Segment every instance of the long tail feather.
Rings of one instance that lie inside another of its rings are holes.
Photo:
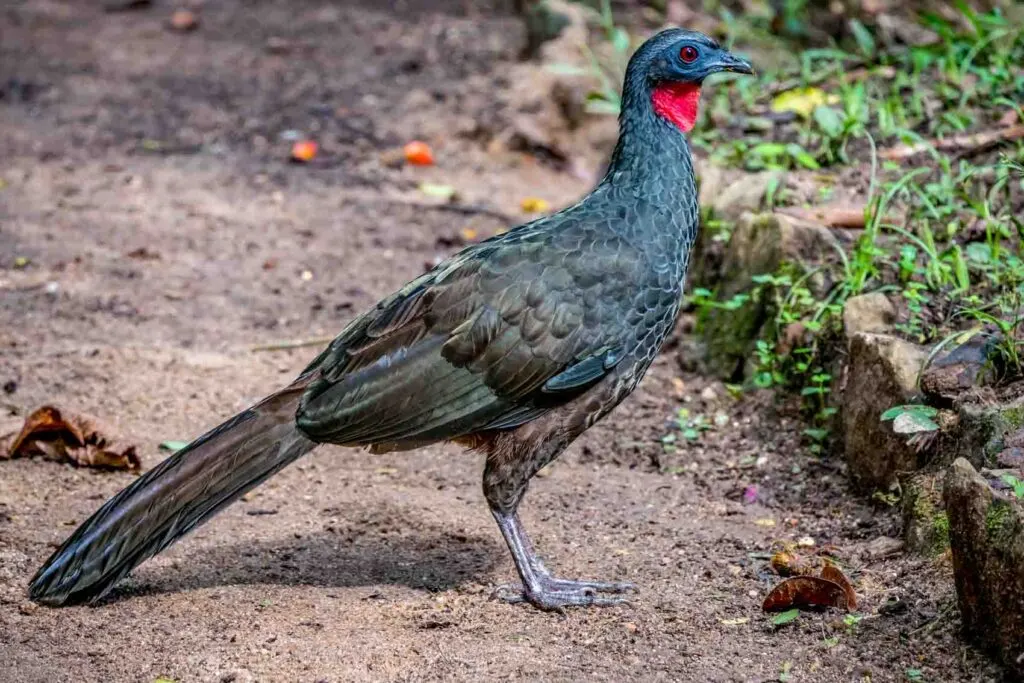
[[[158,553],[316,445],[295,428],[295,411],[306,382],[300,380],[194,440],[109,500],[73,533],[38,571],[29,584],[30,599],[54,606],[96,601],[139,564]]]

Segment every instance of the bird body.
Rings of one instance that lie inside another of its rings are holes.
[[[50,605],[99,599],[126,573],[320,442],[368,448],[373,452],[405,450],[440,441],[454,441],[485,452],[484,495],[512,553],[524,586],[504,596],[546,608],[613,603],[626,585],[561,580],[550,576],[533,550],[515,512],[532,476],[632,392],[654,359],[678,314],[688,257],[698,229],[697,193],[685,133],[696,114],[695,91],[707,73],[725,69],[748,72],[750,67],[701,34],[675,29],[651,37],[633,56],[625,81],[619,140],[606,176],[589,195],[573,206],[467,248],[416,279],[350,323],[292,384],[196,440],[112,498],[74,533],[33,578],[29,596]]]

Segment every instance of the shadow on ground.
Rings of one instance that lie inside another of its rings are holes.
[[[447,532],[434,528],[422,528],[402,535],[370,532],[362,535],[336,530],[251,543],[239,543],[210,548],[198,548],[184,561],[153,569],[139,568],[136,579],[114,590],[104,603],[116,602],[139,595],[173,593],[223,586],[265,584],[295,586],[347,587],[393,585],[434,592],[441,592],[480,580],[505,560],[504,549],[492,539]]]

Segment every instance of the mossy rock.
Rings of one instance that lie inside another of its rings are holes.
[[[715,290],[715,299],[720,305],[732,301],[736,295],[748,294],[750,298],[744,305],[734,308],[712,307],[705,311],[698,323],[698,329],[706,350],[705,366],[716,376],[729,381],[740,381],[743,377],[744,362],[752,355],[757,339],[766,334],[765,326],[774,320],[775,311],[771,292],[754,286],[754,276],[789,272],[799,278],[811,264],[819,262],[834,250],[835,238],[827,228],[797,221],[785,216],[747,213],[740,219],[727,244],[720,271],[720,280]]]
[[[994,491],[965,458],[959,458],[949,467],[945,478],[943,495],[949,522],[949,533],[958,603],[962,616],[965,635],[999,659],[1010,670],[1012,680],[1024,680],[1024,505],[1010,493]]]
[[[942,501],[942,473],[934,472],[919,472],[901,479],[902,496],[901,505],[903,521],[903,535],[908,550],[928,557],[938,556],[949,549],[949,520]]]
[[[958,424],[949,441],[949,446],[939,455],[944,459],[944,463],[948,463],[959,457],[966,459],[976,468],[993,468],[1003,466],[999,461],[999,455],[1011,445],[1019,441],[1024,427],[1024,404],[1018,399],[1016,403],[1005,405],[989,405],[967,404],[961,406],[958,412]]]

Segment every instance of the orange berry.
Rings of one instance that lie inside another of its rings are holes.
[[[427,166],[434,164],[434,160],[432,150],[426,143],[419,141],[412,141],[405,145],[403,149],[404,155],[407,162],[413,165]]]
[[[318,150],[318,146],[316,142],[308,140],[294,142],[291,152],[291,158],[296,161],[303,162],[307,162],[313,159],[316,155]]]

